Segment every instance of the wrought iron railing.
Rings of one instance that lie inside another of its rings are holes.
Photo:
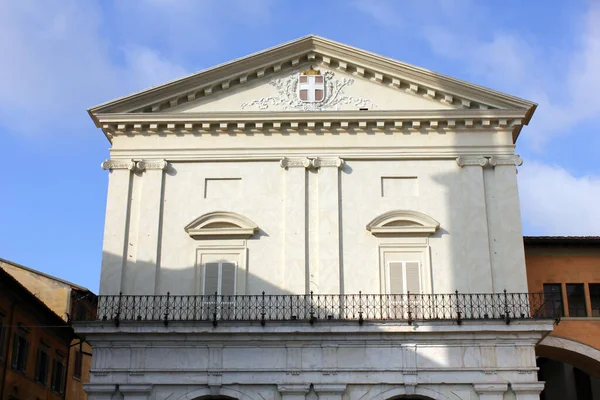
[[[118,295],[98,296],[98,308],[92,312],[85,310],[78,311],[75,304],[73,321],[110,321],[117,325],[123,321],[162,322],[166,325],[171,321],[210,321],[216,326],[219,321],[257,321],[263,324],[273,321],[306,321],[312,324],[318,321],[356,321],[361,324],[365,321],[404,321],[411,324],[415,321],[454,320],[460,324],[463,320],[504,320],[507,324],[516,319],[537,319],[556,318],[560,315],[552,302],[544,302],[544,293],[504,293],[482,294],[464,294],[456,292],[451,294],[365,294],[321,295],[312,293],[305,295],[216,295]]]

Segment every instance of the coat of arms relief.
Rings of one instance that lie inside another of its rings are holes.
[[[334,72],[330,71],[322,72],[311,67],[309,70],[295,72],[285,78],[273,79],[269,83],[277,89],[279,95],[265,97],[255,100],[245,102],[240,105],[242,109],[254,107],[260,110],[264,110],[273,107],[281,108],[285,110],[317,111],[334,110],[340,110],[342,105],[350,105],[357,108],[375,108],[374,104],[371,100],[353,96],[345,95],[345,89],[354,83],[354,79],[345,77],[337,79]]]

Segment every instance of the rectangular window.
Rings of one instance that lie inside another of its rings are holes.
[[[204,265],[204,295],[212,295],[216,294],[224,296],[234,295],[236,291],[236,264],[231,262],[209,262]]]
[[[65,367],[62,360],[55,359],[53,365],[52,377],[51,382],[51,390],[52,390],[58,393],[63,393],[64,384],[65,378]]]
[[[6,342],[7,326],[4,325],[3,321],[0,320],[0,360],[3,360],[5,355],[6,350]]]
[[[600,283],[596,283],[592,284],[589,284],[589,288],[590,298],[591,305],[592,317],[600,317]]]
[[[586,306],[584,290],[584,284],[566,284],[567,298],[568,299],[569,317],[587,317]]]
[[[563,300],[562,295],[561,284],[543,284],[544,292],[544,297],[546,312],[546,317],[555,318],[563,316]]]
[[[420,294],[421,292],[420,263],[417,261],[394,261],[388,263],[388,280],[389,284],[388,288],[389,294],[404,294],[408,293],[413,294]]]
[[[13,340],[12,363],[11,361],[12,368],[22,372],[22,373],[26,373],[28,354],[29,347],[29,343],[24,336],[15,333]]]
[[[81,351],[77,350],[75,350],[74,359],[74,367],[73,374],[74,378],[80,379],[82,375],[82,355]]]
[[[36,367],[34,379],[41,384],[46,385],[47,383],[49,369],[50,359],[48,353],[43,349],[38,349]]]

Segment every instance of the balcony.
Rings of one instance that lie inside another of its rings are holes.
[[[78,309],[76,304],[72,322],[109,321],[117,326],[122,322],[161,322],[167,325],[173,321],[207,322],[217,326],[219,322],[231,321],[242,322],[259,322],[263,325],[273,322],[300,321],[312,324],[322,321],[355,321],[361,325],[367,321],[390,321],[412,323],[416,321],[455,321],[459,324],[466,320],[501,320],[508,324],[513,320],[538,319],[554,319],[559,317],[559,310],[555,309],[553,302],[545,302],[543,293],[504,293],[485,294],[464,294],[456,292],[449,294],[361,294],[327,295],[310,293],[306,295],[269,295],[264,293],[259,295],[118,295],[98,296],[98,308],[94,311],[84,308]]]

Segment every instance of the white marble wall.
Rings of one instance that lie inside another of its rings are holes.
[[[142,294],[163,293],[193,294],[196,290],[196,250],[201,242],[185,233],[184,227],[200,215],[214,211],[230,211],[246,216],[258,225],[260,231],[247,241],[247,285],[241,293],[304,293],[307,288],[322,293],[377,293],[380,289],[378,240],[366,229],[366,224],[380,214],[397,209],[406,209],[425,213],[440,222],[440,229],[429,238],[433,290],[438,293],[459,292],[526,291],[525,271],[514,163],[491,166],[488,158],[477,156],[443,160],[373,160],[322,158],[324,165],[317,169],[298,167],[283,168],[278,161],[214,162],[170,162],[162,168],[147,168],[142,171],[115,167],[110,174],[101,294]],[[388,194],[382,193],[382,178],[411,178],[411,189],[406,193],[388,188]],[[235,190],[215,189],[208,193],[207,180],[234,178]]]
[[[544,383],[538,383],[534,349],[535,343],[549,327],[547,323],[517,322],[508,326],[499,321],[473,325],[468,323],[461,327],[451,324],[436,324],[425,327],[390,324],[368,324],[360,327],[356,324],[319,325],[311,326],[307,324],[254,326],[220,326],[216,329],[204,326],[171,325],[167,328],[161,325],[129,326],[123,324],[119,329],[109,324],[103,327],[103,336],[91,333],[87,336],[94,347],[94,355],[91,382],[87,389],[91,400],[103,398],[101,392],[118,384],[126,399],[136,387],[143,399],[195,399],[207,394],[218,394],[240,399],[303,399],[386,400],[402,394],[419,394],[432,399],[472,400],[481,399],[507,399],[528,400],[540,392]],[[80,332],[85,333],[87,327],[79,327]]]

